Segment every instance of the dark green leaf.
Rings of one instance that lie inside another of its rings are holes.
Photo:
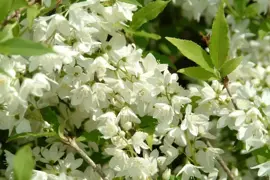
[[[270,33],[270,19],[266,19],[260,26],[258,33],[259,34],[259,38],[262,39],[267,35]]]
[[[252,152],[252,153],[257,159],[258,163],[260,163],[260,164],[265,162],[269,160],[270,158],[270,147],[266,146],[264,146],[260,148],[255,150],[255,151]]]
[[[54,132],[45,132],[37,133],[29,132],[25,132],[27,133],[23,133],[17,134],[8,138],[7,142],[24,138],[24,139],[27,138],[31,137],[32,138],[48,137],[51,137],[56,135],[56,133]]]
[[[175,38],[166,37],[166,39],[179,49],[182,54],[186,57],[194,62],[206,70],[211,72],[213,71],[213,67],[211,63],[211,59],[210,57],[205,50],[204,50],[197,44],[193,42],[188,40],[184,40]]]
[[[50,48],[48,48],[41,44],[28,40],[20,38],[13,38],[6,41],[0,43],[0,52],[1,54],[10,55],[16,55],[29,56],[33,56],[40,55],[48,53],[53,53],[53,50]]]
[[[40,12],[39,8],[37,7],[39,6],[32,6],[27,8],[27,14],[28,26],[31,30],[33,23],[34,20]]]
[[[141,7],[142,6],[138,1],[134,0],[119,0],[117,1],[125,2],[126,3],[135,5]]]
[[[18,150],[15,155],[13,164],[14,172],[14,176],[15,180],[30,180],[32,175],[32,171],[34,167],[35,164],[33,159],[32,157],[32,153],[31,148],[27,145]]]
[[[197,79],[202,80],[217,79],[217,77],[212,73],[200,67],[187,67],[189,68],[185,68],[178,70],[178,72],[186,75],[193,78]]]
[[[154,118],[150,116],[145,116],[141,118],[140,117],[141,123],[139,125],[139,129],[144,132],[149,133],[147,134],[152,135],[155,131],[155,129],[157,125],[157,119]]]
[[[221,76],[224,77],[232,72],[238,67],[242,60],[242,57],[239,57],[235,58],[225,62],[221,68],[220,73],[221,71]]]
[[[101,141],[103,141],[102,135],[103,136],[98,130],[94,130],[88,133],[89,132],[83,132],[81,136],[76,139],[77,141],[81,141],[83,142],[85,141],[90,142],[88,141],[92,142],[95,142],[99,144],[100,144]]]
[[[139,10],[134,14],[132,19],[131,26],[133,29],[137,29],[143,25],[145,23],[157,17],[164,9],[168,3],[170,1],[163,1],[159,0],[161,1],[154,1],[149,3],[144,7]]]
[[[149,33],[142,30],[143,31],[135,31],[131,29],[125,28],[124,27],[125,32],[130,34],[133,35],[146,38],[150,38],[156,40],[162,39],[160,38],[162,37],[158,35],[153,33]]]
[[[51,107],[47,107],[40,109],[41,114],[43,118],[43,120],[47,121],[50,125],[52,125],[53,128],[55,132],[58,132],[59,122],[57,117],[57,113],[56,115],[55,111],[52,110]]]
[[[168,64],[172,69],[176,70],[177,68],[176,67],[169,58],[168,56],[162,55],[155,51],[151,51],[151,53],[155,56],[156,60],[160,62],[162,64]]]
[[[210,51],[210,55],[214,66],[218,69],[222,66],[227,59],[229,48],[228,28],[228,25],[225,18],[223,6],[223,4],[221,1],[219,8],[212,26],[212,33],[210,41],[210,47],[209,45]]]

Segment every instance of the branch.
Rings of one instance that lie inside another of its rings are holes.
[[[22,12],[27,9],[27,7],[23,7],[19,9],[14,11],[11,15],[6,18],[1,25],[1,27],[3,27],[8,24],[8,22],[12,19],[17,17],[19,18]],[[35,4],[36,2],[36,0],[30,0],[32,1],[28,2],[28,5],[31,6]]]
[[[230,99],[236,111],[238,108],[235,102],[232,97],[232,95],[228,87],[229,79],[227,75],[223,80],[223,85],[224,87],[222,88],[225,88],[227,92],[230,97]]]
[[[235,179],[232,172],[230,170],[223,159],[222,160],[221,156],[218,155],[216,158],[216,159],[226,173],[228,175],[229,179],[234,180]],[[206,142],[209,147],[213,147],[209,141],[207,139]]]
[[[68,145],[75,149],[88,164],[99,174],[102,180],[108,180],[108,179],[100,167],[96,165],[94,161],[80,148],[76,142],[76,138],[65,137],[65,139],[61,138],[62,142],[63,142]]]

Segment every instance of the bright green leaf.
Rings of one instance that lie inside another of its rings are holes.
[[[34,167],[35,164],[33,159],[32,157],[32,153],[31,148],[27,145],[18,150],[15,155],[13,165],[14,172],[14,176],[15,180],[30,180],[32,175],[32,171]]]
[[[0,22],[1,22],[7,17],[9,12],[12,5],[12,0],[1,0],[0,7]]]
[[[13,37],[18,35],[19,27],[18,23],[16,22],[12,24],[9,24],[5,25],[2,31],[0,31],[0,42],[3,42],[9,39],[13,38]]]
[[[227,59],[229,48],[228,28],[228,25],[225,18],[223,6],[223,3],[221,2],[219,9],[217,13],[214,21],[212,27],[212,33],[210,41],[210,47],[209,45],[210,51],[210,55],[214,66],[218,69],[222,66]]]
[[[252,18],[258,16],[258,14],[259,4],[257,3],[253,3],[249,5],[245,10],[245,16],[248,18]]]
[[[212,73],[200,67],[187,67],[189,68],[185,68],[178,70],[178,72],[186,75],[193,78],[197,79],[202,80],[217,79],[217,77]]]
[[[125,2],[126,3],[135,5],[141,7],[142,6],[138,1],[134,0],[119,0],[117,1]]]
[[[152,150],[153,142],[153,135],[151,134],[152,135],[148,135],[146,139],[146,141],[150,149],[151,150]]]
[[[33,23],[34,20],[40,12],[40,8],[39,10],[38,6],[32,6],[27,8],[27,14],[28,26],[31,30]]]
[[[152,20],[158,16],[164,9],[168,3],[170,1],[163,1],[159,0],[161,1],[154,1],[149,3],[144,7],[139,10],[134,14],[132,19],[131,26],[133,29],[137,29],[143,25],[145,23],[151,20]]]
[[[36,133],[30,132],[27,132],[23,133],[17,134],[8,138],[7,142],[24,138],[24,139],[27,138],[31,137],[32,138],[48,137],[51,137],[56,135],[56,133],[54,132],[46,132]]]
[[[221,71],[221,76],[224,77],[232,72],[238,67],[242,60],[242,57],[239,57],[235,58],[225,62],[221,68],[220,73]]]
[[[234,0],[234,5],[236,12],[240,14],[242,17],[244,15],[245,7],[246,9],[247,0],[236,0],[235,2]]]
[[[56,112],[51,109],[53,108],[49,107],[45,107],[45,108],[40,109],[40,112],[44,120],[48,122],[53,128],[55,132],[58,132],[58,128],[60,124],[59,123]]]
[[[213,67],[212,66],[210,57],[205,50],[204,50],[197,44],[191,41],[187,40],[183,40],[175,38],[166,37],[166,39],[179,49],[182,54],[186,57],[194,62],[203,68],[208,71],[213,71]]]
[[[20,38],[13,38],[6,41],[0,43],[0,52],[1,54],[10,55],[14,55],[31,56],[40,55],[48,53],[53,53],[53,50],[50,48],[48,48],[41,44],[28,40]]]
[[[28,6],[28,4],[26,0],[13,0],[13,1],[10,11],[16,10],[22,7],[24,7]]]

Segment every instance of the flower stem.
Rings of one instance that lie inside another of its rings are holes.
[[[234,180],[235,179],[232,173],[228,167],[225,162],[221,157],[221,156],[218,155],[216,158],[216,159],[220,165],[226,173],[228,175],[229,179]],[[207,139],[206,142],[209,147],[213,147],[209,141]]]
[[[108,179],[104,173],[99,166],[97,166],[93,160],[80,148],[76,142],[76,138],[65,137],[67,138],[61,140],[63,141],[63,142],[68,145],[75,149],[88,164],[99,174],[102,180],[108,180]]]
[[[236,111],[238,108],[235,102],[232,97],[232,95],[228,87],[229,79],[227,75],[223,80],[223,85],[227,92],[230,97],[230,99]]]

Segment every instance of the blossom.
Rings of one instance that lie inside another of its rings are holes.
[[[269,176],[270,174],[270,161],[268,161],[266,162],[258,165],[250,168],[253,169],[259,169],[258,174],[258,176]]]

